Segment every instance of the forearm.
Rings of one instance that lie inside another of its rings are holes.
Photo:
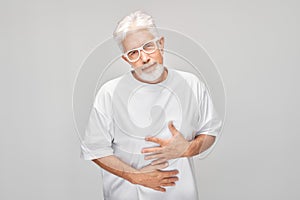
[[[168,167],[168,163],[164,163],[157,165],[148,165],[138,170],[133,168],[116,157],[117,156],[111,155],[113,156],[109,156],[97,159],[91,160],[102,168],[113,174],[122,178],[134,184],[138,184],[158,191],[164,192],[166,191],[165,186],[174,186],[176,181],[178,181],[178,177],[174,176],[178,174],[178,170],[174,170],[162,171],[158,170]]]
[[[215,140],[215,136],[207,135],[208,134],[203,134],[195,137],[195,139],[189,142],[189,146],[187,150],[184,153],[182,157],[191,157],[199,154],[203,152],[209,148],[213,144]]]
[[[113,174],[122,178],[130,182],[133,182],[132,174],[133,175],[135,174],[139,171],[122,161],[117,157],[113,155],[110,156],[108,156],[92,160],[95,163],[102,168]]]

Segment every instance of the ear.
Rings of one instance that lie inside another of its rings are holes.
[[[161,54],[162,56],[164,53],[164,37],[161,37],[158,42],[159,46],[158,49],[159,47],[159,51]]]
[[[165,43],[164,37],[161,37],[159,40],[159,49],[160,47],[163,51],[164,47],[164,41]]]

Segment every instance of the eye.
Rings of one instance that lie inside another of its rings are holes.
[[[126,54],[130,57],[134,56],[138,54],[138,50],[133,50],[131,51]]]
[[[151,51],[152,53],[153,49],[154,51],[156,47],[154,42],[152,41],[147,43],[143,46],[143,48],[146,52],[150,52]]]

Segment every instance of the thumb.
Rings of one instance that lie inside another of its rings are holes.
[[[151,172],[156,170],[163,169],[169,166],[168,162],[164,162],[156,165],[152,165],[150,164],[144,167],[139,171],[143,172]]]
[[[178,131],[173,124],[173,121],[169,121],[168,126],[168,127],[174,137],[176,134],[178,134]]]

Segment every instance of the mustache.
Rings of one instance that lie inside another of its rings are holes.
[[[156,65],[157,63],[155,60],[154,62],[148,63],[147,63],[136,68],[138,70],[143,70],[153,65]]]

